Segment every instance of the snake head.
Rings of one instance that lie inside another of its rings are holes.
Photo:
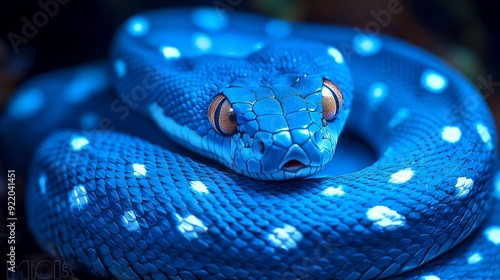
[[[295,41],[271,43],[245,57],[232,57],[217,55],[208,55],[171,61],[167,72],[178,71],[164,76],[162,80],[168,94],[157,98],[149,107],[149,112],[163,130],[176,142],[197,153],[218,161],[237,173],[264,180],[282,180],[309,176],[318,172],[333,158],[339,134],[345,124],[352,99],[352,85],[350,73],[339,51],[332,47],[321,43]]]
[[[342,111],[343,95],[338,86],[332,81],[320,75],[306,75],[299,77],[290,73],[269,81],[244,78],[236,80],[231,86],[213,98],[208,110],[208,117],[213,130],[219,135],[230,140],[228,149],[223,155],[226,165],[235,171],[250,177],[269,180],[282,180],[308,176],[319,172],[333,157],[337,143],[339,132],[343,125],[342,120],[338,121],[338,117]]]

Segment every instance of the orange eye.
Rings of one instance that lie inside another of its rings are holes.
[[[322,99],[323,115],[326,121],[330,121],[336,118],[341,109],[343,98],[342,94],[339,88],[331,81],[325,78],[323,81],[322,95]]]
[[[236,120],[236,116],[231,104],[227,98],[222,94],[218,94],[212,101],[208,109],[208,118],[211,125],[214,130],[218,133],[225,136],[229,136],[235,133],[237,124]]]

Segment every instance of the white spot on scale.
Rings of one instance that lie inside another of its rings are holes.
[[[23,89],[18,93],[14,95],[12,99],[7,108],[7,114],[10,118],[15,119],[27,119],[33,117],[38,113],[45,103],[46,99],[44,92],[38,88],[31,88],[27,89]]]
[[[376,106],[382,102],[388,94],[388,85],[382,82],[375,82],[370,86],[369,92],[369,96],[370,96],[372,101],[372,105]]]
[[[178,225],[177,227],[180,232],[188,239],[191,240],[195,239],[199,237],[199,234],[207,232],[208,228],[203,224],[203,222],[193,215],[190,215],[186,217],[182,217],[176,213],[175,212],[175,217],[178,221]]]
[[[303,235],[294,227],[290,225],[285,224],[283,228],[275,228],[272,233],[268,235],[268,238],[271,242],[273,246],[283,248],[281,249],[289,250],[297,247],[297,243],[303,238]]]
[[[457,189],[457,193],[458,191],[457,197],[460,198],[464,197],[469,193],[470,189],[473,185],[473,180],[469,178],[463,177],[459,177],[455,186]]]
[[[390,230],[394,230],[399,227],[404,226],[406,218],[402,215],[386,206],[379,205],[371,208],[366,212],[367,218],[371,221],[373,221],[373,225],[377,226],[384,229]]]
[[[423,280],[440,280],[440,278],[438,276],[434,275],[429,275],[425,276],[421,276],[420,279]]]
[[[164,57],[168,59],[177,58],[179,58],[181,55],[180,51],[176,48],[171,46],[166,46],[166,45],[160,47],[160,50]]]
[[[127,71],[127,67],[124,60],[122,59],[116,59],[113,66],[114,66],[114,70],[116,75],[118,78],[122,78],[126,75]]]
[[[197,48],[198,48],[203,51],[206,51],[211,48],[212,44],[212,42],[210,38],[206,35],[201,33],[196,33],[192,35],[192,39]]]
[[[139,177],[145,177],[147,172],[145,165],[143,164],[134,163],[133,165],[134,175],[134,176]]]
[[[98,93],[109,84],[109,80],[107,72],[103,68],[95,67],[83,67],[78,70],[70,81],[68,81],[63,89],[63,95],[65,100],[69,103],[75,104],[87,100],[90,96]]]
[[[398,110],[394,116],[393,116],[388,125],[391,129],[397,126],[403,122],[410,114],[410,110],[407,108],[402,108]]]
[[[225,28],[228,24],[228,17],[224,13],[219,11],[216,9],[202,8],[198,8],[193,11],[191,18],[194,24],[200,28],[209,31],[219,31]]]
[[[329,47],[328,50],[327,49],[329,55],[333,57],[336,63],[340,64],[344,62],[344,60],[343,56],[339,50],[333,47]]]
[[[487,144],[488,145],[488,149],[492,151],[493,147],[491,136],[487,127],[481,123],[477,123],[476,126],[477,131],[481,138],[483,142]]]
[[[71,208],[78,208],[83,209],[88,205],[88,201],[87,192],[84,186],[80,184],[81,185],[74,186],[72,190],[69,191],[69,203]]]
[[[142,36],[146,35],[149,31],[149,22],[147,18],[143,16],[134,16],[134,17],[130,19],[127,23],[127,29],[130,35],[138,37],[138,36]]]
[[[84,137],[78,136],[77,137],[73,137],[70,142],[71,146],[72,146],[73,150],[77,151],[82,149],[88,145],[89,143],[88,139]]]
[[[485,228],[484,234],[487,240],[495,245],[500,245],[500,226],[491,226],[486,229]]]
[[[459,141],[462,135],[462,133],[460,129],[457,127],[447,126],[442,129],[441,134],[442,139],[450,143],[455,143]]]
[[[386,84],[381,82],[373,83],[370,89],[371,95],[374,98],[379,99],[385,96],[386,96],[387,86]]]
[[[130,231],[135,231],[139,229],[139,225],[137,221],[137,218],[134,211],[132,210],[126,210],[128,211],[124,211],[124,215],[122,216],[121,217],[121,222],[122,226],[126,228]]]
[[[438,94],[444,91],[448,85],[448,80],[441,74],[431,69],[426,69],[423,73],[421,77],[421,86],[425,89],[432,93],[434,93]]]
[[[254,44],[252,48],[252,49],[256,51],[257,50],[261,49],[264,45],[264,43],[262,42],[258,42]]]
[[[359,55],[366,56],[372,55],[380,51],[382,47],[382,41],[378,38],[374,36],[362,35],[356,35],[353,39],[353,44],[355,52],[359,54]]]
[[[405,168],[407,169],[404,169],[392,174],[389,180],[390,183],[396,184],[400,184],[408,182],[413,176],[414,175],[414,171],[410,168]]]
[[[275,19],[268,21],[265,26],[265,32],[268,36],[278,38],[285,38],[291,35],[292,31],[292,29],[291,24],[285,21],[276,19]]]
[[[44,194],[46,193],[46,189],[47,177],[45,173],[42,173],[39,178],[39,182],[38,180],[39,185],[40,193]]]
[[[206,194],[210,192],[209,191],[205,184],[203,182],[199,181],[190,181],[190,184],[191,188],[200,193]]]
[[[477,253],[476,253],[472,255],[468,258],[468,264],[475,264],[481,262],[483,258],[481,254]]]
[[[332,187],[329,187],[324,190],[323,190],[322,194],[326,196],[343,196],[345,193],[342,188],[343,186],[341,185],[336,188],[331,186]]]

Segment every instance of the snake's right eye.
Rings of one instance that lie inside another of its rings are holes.
[[[325,120],[330,121],[334,120],[337,116],[342,106],[343,97],[341,92],[337,85],[328,79],[324,78],[322,92],[322,97],[323,113]]]
[[[235,113],[232,106],[227,97],[222,94],[218,94],[212,101],[208,109],[208,118],[211,125],[214,130],[218,133],[222,135],[227,136],[233,135],[236,131],[237,124],[236,117]]]

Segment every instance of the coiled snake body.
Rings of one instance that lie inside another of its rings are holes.
[[[430,54],[392,38],[359,34],[348,28],[288,23],[247,14],[233,13],[220,14],[210,9],[152,11],[131,18],[116,35],[111,62],[116,90],[127,106],[151,117],[170,138],[190,150],[217,161],[234,171],[196,161],[133,136],[116,132],[65,131],[54,134],[42,143],[33,159],[27,196],[27,209],[30,226],[39,244],[54,255],[71,262],[74,267],[104,278],[181,279],[212,278],[267,279],[368,279],[395,276],[426,279],[471,278],[494,278],[499,272],[500,222],[488,214],[492,206],[492,190],[497,141],[492,117],[474,88],[461,76]],[[334,156],[335,147],[347,120],[346,127],[373,146],[378,158],[372,165],[358,171],[335,176],[318,173]],[[471,233],[488,218],[489,223],[480,231]],[[142,127],[132,127],[140,136]]]

